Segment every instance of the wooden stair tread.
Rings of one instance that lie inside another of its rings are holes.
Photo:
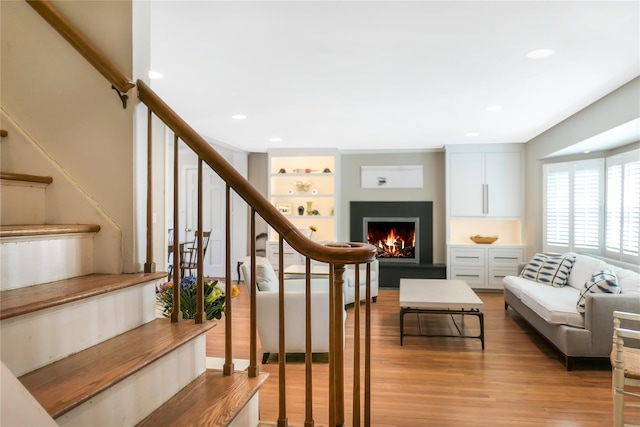
[[[268,373],[262,373],[253,379],[245,372],[236,372],[229,376],[224,376],[220,370],[208,369],[164,404],[139,423],[138,427],[155,426],[227,426],[250,400],[268,377]]]
[[[162,272],[154,273],[116,274],[93,274],[16,289],[0,291],[0,319],[5,319],[72,302],[151,281],[166,277],[166,273]]]
[[[85,233],[96,233],[100,230],[100,226],[95,224],[27,224],[25,225],[0,225],[0,237],[22,237],[44,235],[66,234]]]
[[[201,325],[189,320],[171,324],[169,319],[156,319],[146,324],[20,377],[21,382],[52,417],[57,418],[115,384],[133,374],[192,339],[204,333],[217,324],[210,320]]]
[[[0,179],[7,180],[29,182],[38,183],[49,184],[53,182],[53,178],[49,176],[41,176],[35,175],[14,173],[8,172],[0,172]]]

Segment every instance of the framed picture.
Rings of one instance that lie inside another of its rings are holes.
[[[292,211],[291,210],[291,204],[281,203],[276,203],[275,205],[276,209],[284,215],[291,215]]]

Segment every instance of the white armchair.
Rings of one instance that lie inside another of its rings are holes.
[[[269,261],[263,257],[256,257],[256,280],[257,330],[262,346],[263,355],[262,363],[266,363],[270,353],[279,353],[279,305],[278,301],[279,291],[278,279]],[[305,353],[305,279],[287,279],[284,284],[285,292],[285,353]],[[327,279],[311,279],[311,307],[312,353],[329,353],[329,288]],[[248,292],[252,292],[251,285],[251,262],[250,258],[241,265],[241,270]]]
[[[343,288],[344,300],[344,304],[351,304],[355,302],[355,269],[352,265],[348,266],[347,265],[345,283]],[[377,301],[378,289],[379,262],[376,260],[371,263],[371,295],[373,303]],[[360,301],[364,301],[366,297],[366,264],[361,264],[359,267]]]

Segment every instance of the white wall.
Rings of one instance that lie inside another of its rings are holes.
[[[108,82],[96,71],[24,1],[4,2],[0,3],[1,27],[1,103],[3,108],[73,179],[122,230],[122,263],[124,271],[137,270],[134,256],[133,195],[133,108],[123,109],[120,101]],[[130,1],[114,2],[107,1],[77,2],[53,1],[54,5],[83,31],[95,43],[129,76],[132,71],[132,14]],[[16,170],[20,172],[38,173],[36,171]]]
[[[583,140],[640,117],[640,76],[631,81],[546,131],[529,141],[526,145],[526,193],[525,197],[526,211],[526,239],[528,246],[528,253],[532,254],[542,250],[542,165],[553,160],[541,160],[546,156],[563,148],[571,146]]]
[[[341,211],[340,241],[349,241],[350,232],[349,227],[350,201],[433,201],[433,262],[437,264],[446,263],[445,218],[445,153],[441,152],[383,153],[361,154],[341,154]],[[363,165],[369,166],[394,165],[423,165],[423,182],[422,188],[412,189],[361,189],[361,169]]]

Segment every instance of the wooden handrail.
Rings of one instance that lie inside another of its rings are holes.
[[[117,89],[121,92],[125,93],[136,85],[87,38],[69,21],[52,6],[49,1],[37,0],[26,0],[28,4],[64,38]]]
[[[291,247],[303,255],[325,263],[350,264],[372,262],[375,258],[375,247],[362,243],[356,243],[340,244],[340,247],[331,247],[319,244],[307,238],[283,215],[204,139],[179,116],[156,94],[142,80],[137,81],[139,99],[158,117],[207,164],[242,198],[278,233],[288,242]]]

